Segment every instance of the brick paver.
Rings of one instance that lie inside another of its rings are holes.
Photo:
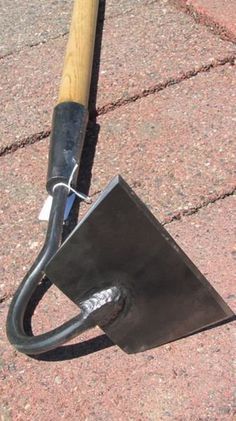
[[[160,421],[164,420],[191,421],[233,421],[236,413],[236,372],[235,368],[236,334],[234,322],[138,355],[127,355],[111,344],[98,328],[84,334],[70,344],[38,360],[20,354],[8,343],[5,332],[5,321],[12,294],[36,256],[44,240],[46,225],[37,220],[38,212],[46,195],[45,184],[51,111],[56,99],[66,40],[62,35],[67,30],[71,1],[43,1],[37,5],[31,1],[18,0],[16,8],[10,0],[5,0],[1,8],[3,41],[0,54],[11,54],[0,61],[1,90],[1,123],[0,148],[37,140],[36,144],[26,146],[1,157],[0,187],[1,191],[0,228],[1,241],[0,286],[0,421],[42,420],[101,421]],[[112,176],[120,172],[159,219],[166,222],[167,229],[231,307],[236,312],[235,275],[236,246],[235,241],[236,218],[235,139],[236,126],[235,103],[235,45],[220,38],[234,39],[234,5],[231,1],[174,0],[175,4],[184,4],[185,13],[166,0],[124,0],[120,2],[104,0],[101,5],[106,4],[106,18],[104,27],[97,99],[98,119],[90,123],[83,157],[80,190],[91,182],[89,193],[95,199]],[[54,285],[41,300],[33,317],[33,332],[38,333],[57,326],[79,311]],[[80,217],[89,209],[84,203],[81,208]],[[31,48],[37,41],[46,43]],[[40,132],[45,138],[39,142]],[[209,30],[212,23],[214,34]]]
[[[168,220],[175,214],[193,210],[205,203],[231,192],[236,187],[235,168],[235,133],[236,129],[234,68],[228,65],[201,74],[156,94],[119,108],[99,118],[97,124],[101,126],[93,164],[91,186],[89,194],[93,195],[102,190],[113,176],[120,172],[161,221]],[[37,220],[37,215],[46,193],[44,188],[47,166],[48,141],[44,140],[37,144],[20,149],[14,153],[1,158],[2,176],[1,183],[2,189],[3,211],[1,216],[4,245],[3,249],[4,261],[13,262],[5,275],[3,294],[7,296],[23,274],[22,266],[27,266],[37,251],[45,233]],[[95,128],[93,124],[88,134],[84,158],[85,168],[95,147]],[[36,238],[39,242],[31,252],[23,256],[23,264],[15,260],[15,251],[11,244],[17,243],[20,248],[29,248]],[[81,188],[85,189],[83,180],[88,179],[90,169],[84,168],[81,180]]]
[[[97,108],[105,110],[110,105],[119,101],[124,101],[133,96],[139,95],[164,85],[169,82],[181,79],[201,69],[226,60],[232,60],[236,53],[236,48],[233,44],[219,40],[209,33],[207,29],[196,24],[192,18],[170,6],[164,0],[145,6],[141,4],[132,12],[105,21],[100,64],[97,99]],[[1,117],[0,142],[1,148],[50,129],[52,108],[55,105],[61,72],[66,42],[65,36],[36,47],[24,49],[20,52],[4,59],[1,63]]]
[[[100,190],[117,172],[121,173],[143,198],[148,204],[155,203],[154,208],[157,215],[162,217],[184,208],[193,208],[208,196],[219,195],[235,186],[235,157],[236,151],[234,138],[236,126],[235,101],[236,92],[235,87],[235,71],[233,66],[228,65],[198,75],[194,78],[168,88],[156,94],[122,107],[98,119],[100,126],[100,135],[96,150],[92,174],[91,192]]]
[[[62,36],[68,31],[71,17],[71,12],[73,4],[71,0],[41,0],[39,3],[32,0],[17,0],[17,5],[11,0],[5,0],[1,2],[1,13],[0,18],[1,34],[0,57],[10,54],[20,50],[24,47],[46,42],[50,39],[53,39]],[[121,0],[118,2],[115,0],[100,0],[101,10],[105,10],[105,18],[112,18],[118,15],[122,15],[133,10],[140,4],[146,6],[154,0]]]
[[[236,43],[236,4],[234,0],[207,0],[209,1],[201,0],[174,0],[175,4],[183,6],[196,20],[206,25],[224,38],[232,41]]]
[[[22,420],[42,420],[42,415],[49,421],[57,419],[84,420],[96,421],[101,420],[122,421],[126,419],[138,421],[181,420],[193,421],[204,420],[232,420],[235,402],[235,377],[234,358],[236,349],[235,342],[235,323],[228,324],[144,353],[133,355],[126,355],[116,347],[105,348],[109,343],[103,338],[55,352],[51,357],[52,361],[41,361],[33,360],[14,351],[5,338],[4,326],[9,300],[1,305],[0,317],[2,388],[0,413],[3,419]],[[235,311],[236,301],[234,283],[235,259],[235,195],[206,208],[195,215],[184,218],[182,222],[178,222],[168,225],[168,229]],[[47,293],[34,318],[34,331],[39,332],[58,324],[67,317],[75,313],[75,308],[54,288]],[[102,333],[97,329],[81,336],[80,341],[88,341]],[[19,248],[15,250],[16,259],[22,258],[22,252]],[[12,263],[9,259],[7,271]]]

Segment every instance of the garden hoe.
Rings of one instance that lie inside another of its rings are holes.
[[[7,332],[9,340],[17,350],[26,354],[40,354],[55,348],[90,328],[99,325],[112,341],[128,353],[143,351],[187,336],[214,325],[224,323],[233,319],[235,315],[223,300],[122,178],[116,175],[61,246],[61,240],[64,212],[68,196],[75,189],[88,117],[88,103],[99,0],[75,0],[71,26],[58,102],[54,110],[50,147],[47,186],[47,191],[53,198],[45,243],[38,257],[15,294],[10,306],[7,323]],[[25,314],[30,300],[37,286],[45,275],[79,307],[78,315],[61,326],[47,333],[35,336],[27,332],[24,325]]]

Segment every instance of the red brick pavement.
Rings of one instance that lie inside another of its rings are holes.
[[[107,19],[104,28],[97,106],[100,115],[97,120],[100,130],[92,170],[90,194],[95,198],[110,178],[119,172],[123,175],[159,219],[166,222],[168,230],[232,308],[236,312],[235,273],[236,246],[235,241],[235,123],[235,44],[219,38],[235,39],[234,4],[231,0],[219,2],[188,1],[185,9],[191,16],[179,11],[166,1],[144,1],[123,0],[119,3],[107,1]],[[28,43],[37,41],[43,9],[51,11],[50,1],[42,3],[30,17],[29,4],[20,0],[19,8],[26,13],[24,20],[26,28],[23,34],[19,25],[10,25],[13,9],[9,9],[3,28],[5,47],[13,54],[0,62],[2,119],[1,138],[2,151],[12,145],[23,147],[1,157],[1,217],[0,342],[1,395],[0,406],[0,421],[30,420],[131,421],[185,420],[190,421],[232,421],[236,410],[235,323],[231,323],[147,352],[130,356],[123,353],[104,337],[95,338],[102,333],[97,329],[86,333],[63,349],[55,351],[48,360],[34,360],[18,353],[9,345],[5,333],[5,320],[10,300],[15,288],[36,256],[45,235],[45,224],[37,221],[37,214],[45,196],[44,187],[47,163],[48,139],[40,140],[39,132],[45,138],[50,127],[50,116],[55,100],[65,42],[60,36],[67,21],[68,11],[65,1],[61,22],[57,20],[56,25],[48,22],[45,44],[29,48]],[[53,286],[40,302],[33,318],[34,333],[41,332],[53,327],[77,313],[77,309]],[[92,162],[97,132],[94,121],[90,126],[83,160],[82,189],[89,175],[88,164]],[[40,17],[32,37],[32,23],[36,16]],[[31,141],[37,141],[34,145],[23,146]],[[211,21],[215,34],[210,33]],[[88,209],[83,205],[82,214]]]

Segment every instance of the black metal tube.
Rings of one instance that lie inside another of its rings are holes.
[[[53,195],[53,200],[46,238],[44,245],[35,262],[23,280],[20,286],[16,292],[10,306],[7,321],[7,335],[9,340],[15,348],[21,352],[28,354],[39,354],[53,349],[81,333],[89,328],[94,326],[94,322],[83,312],[61,326],[51,331],[41,335],[35,336],[29,335],[25,332],[24,325],[24,318],[28,304],[37,286],[41,280],[44,274],[44,269],[46,265],[58,249],[61,243],[61,238],[63,223],[65,206],[68,194],[68,188],[65,186],[59,186],[55,188],[55,184],[62,183],[68,184],[72,172],[76,163],[79,164],[82,152],[87,123],[88,113],[85,107],[79,104],[72,102],[67,102],[59,104],[55,107],[53,117],[52,131],[50,145],[47,184],[47,189],[49,193]]]
[[[65,102],[57,105],[54,110],[52,124],[52,132],[50,142],[48,167],[47,182],[47,189],[50,195],[53,193],[53,189],[56,184],[62,182],[67,184],[71,174],[75,166],[75,164],[80,162],[84,141],[88,118],[88,111],[83,105],[73,102]]]

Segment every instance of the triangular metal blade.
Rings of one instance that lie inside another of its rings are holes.
[[[108,186],[49,263],[46,269],[46,275],[73,301],[77,304],[99,291],[115,286],[122,288],[127,292],[127,301],[124,311],[110,324],[102,328],[112,341],[129,353],[141,351],[170,342],[231,318],[235,315],[232,311],[176,243],[170,235],[155,218],[121,177],[117,176]]]

